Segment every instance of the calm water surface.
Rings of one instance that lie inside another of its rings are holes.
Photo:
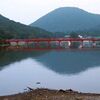
[[[16,52],[14,51],[5,51],[0,52],[0,95],[7,95],[22,92],[28,87],[35,88],[41,88],[60,89],[71,89],[83,92],[93,92],[100,93],[100,51],[82,51],[74,50],[72,51],[52,51],[38,52],[30,51],[32,52],[26,51],[21,52],[21,51]],[[40,84],[37,84],[37,82],[40,82]]]

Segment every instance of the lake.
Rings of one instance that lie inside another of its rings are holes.
[[[40,88],[59,89],[71,89],[82,92],[100,93],[100,51],[98,50],[65,50],[61,51],[0,51],[0,95],[6,95],[18,93],[23,92],[27,90],[27,87],[36,88]]]

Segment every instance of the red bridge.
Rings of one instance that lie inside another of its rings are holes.
[[[0,40],[0,47],[3,48],[18,49],[33,49],[37,50],[46,49],[44,50],[49,49],[60,49],[75,48],[100,48],[100,38],[34,38],[32,39],[12,39]]]

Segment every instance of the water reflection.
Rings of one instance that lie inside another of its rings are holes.
[[[96,66],[100,66],[100,51],[81,51],[73,50],[71,51],[34,51],[36,52],[32,51],[30,52],[22,51],[24,52],[18,51],[18,52],[13,51],[5,52],[0,52],[0,67],[1,69],[5,68],[4,66],[8,65],[15,62],[18,62],[24,59],[31,58],[35,59],[43,64],[48,68],[60,74],[76,74],[86,70],[89,68],[92,68]]]
[[[78,51],[72,50],[74,51],[62,51],[64,52],[58,51],[59,52],[55,51],[49,52],[45,54],[40,56],[41,57],[36,57],[37,60],[45,65],[50,69],[51,69],[56,72],[62,74],[74,74],[87,70],[88,68],[92,68],[96,66],[100,66],[100,51]]]
[[[38,51],[32,52],[34,51],[29,52],[23,51],[24,52],[18,51],[18,52],[13,51],[3,52],[5,51],[0,52],[0,95],[5,95],[12,94],[16,93],[21,92],[28,86],[34,88],[41,87],[45,88],[60,89],[69,89],[69,88],[83,92],[96,92],[100,93],[100,80],[99,76],[100,72],[100,51],[82,51],[72,50],[70,51]],[[35,84],[38,82],[40,82],[40,84]]]
[[[0,71],[0,95],[5,95],[17,93],[22,92],[27,86],[30,87],[34,88],[41,87],[55,89],[69,89],[69,88],[83,92],[100,92],[100,82],[99,78],[100,68],[88,69],[87,71],[74,75],[64,75],[58,74],[51,70],[47,69],[47,66],[45,66],[39,62],[36,61],[36,60],[29,58],[28,59],[20,61],[20,62],[13,63],[11,64],[7,67],[4,70]],[[39,82],[42,84],[37,84],[35,83]]]
[[[20,61],[29,57],[34,57],[39,56],[47,52],[48,51],[0,51],[0,69],[1,69],[5,68],[3,67],[10,64],[16,62]]]

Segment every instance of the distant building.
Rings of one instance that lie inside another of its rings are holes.
[[[79,38],[83,38],[83,36],[82,35],[78,35]]]

